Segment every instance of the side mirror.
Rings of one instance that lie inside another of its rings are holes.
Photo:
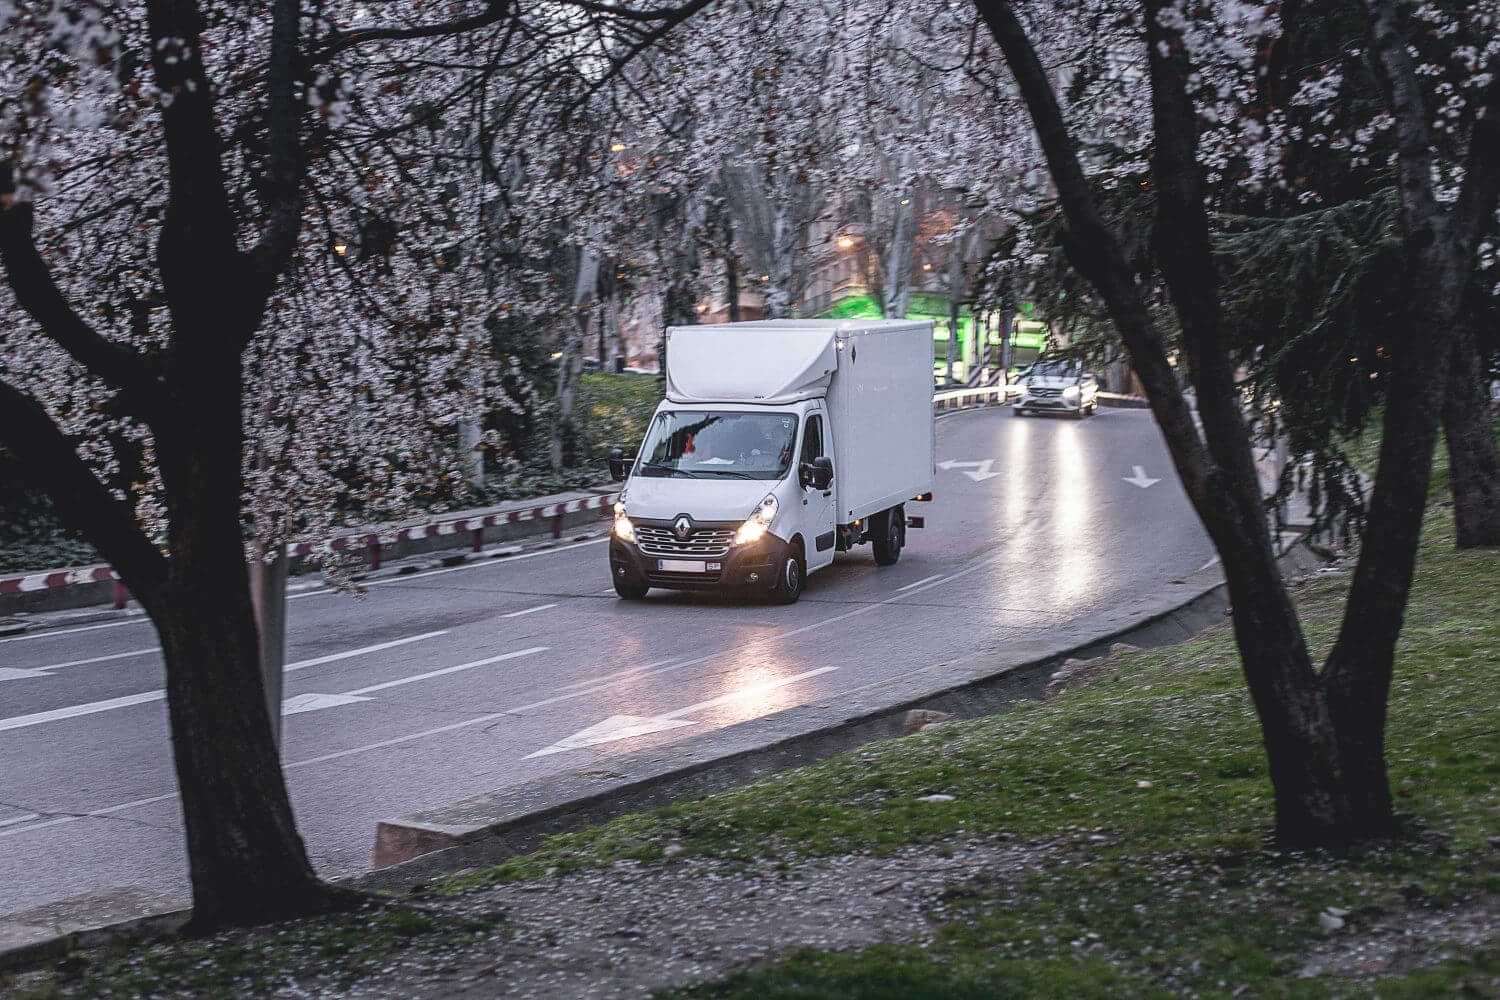
[[[612,481],[622,481],[625,477],[625,467],[624,452],[622,448],[614,447],[608,451],[607,464]]]
[[[831,459],[825,456],[821,456],[814,459],[812,463],[811,480],[812,485],[815,489],[824,490],[829,489],[833,481],[834,471]]]

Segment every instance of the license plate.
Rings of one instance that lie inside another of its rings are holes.
[[[663,572],[690,573],[698,573],[715,572],[721,569],[720,563],[699,561],[658,559],[658,571]]]

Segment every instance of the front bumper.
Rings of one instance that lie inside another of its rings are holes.
[[[1031,396],[1023,394],[1013,405],[1015,409],[1038,410],[1048,410],[1062,412],[1077,412],[1082,410],[1084,406],[1083,399],[1069,400],[1060,396]]]
[[[720,563],[720,570],[700,573],[665,572],[658,569],[659,557],[643,554],[638,544],[625,542],[611,534],[609,549],[610,572],[614,578],[658,588],[694,591],[749,589],[771,590],[776,583],[778,570],[790,549],[788,543],[768,533],[754,543],[732,546],[724,557],[703,561]]]

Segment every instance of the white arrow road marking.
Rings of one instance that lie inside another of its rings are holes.
[[[744,688],[655,717],[613,716],[523,758],[530,759],[641,735],[697,724],[695,720],[681,718],[709,708],[732,703],[792,684],[801,680],[838,670],[838,666],[829,666]]]
[[[1123,481],[1130,483],[1144,489],[1149,487],[1160,481],[1160,479],[1147,477],[1142,466],[1136,465],[1133,468],[1134,473],[1133,477],[1122,477]]]
[[[962,470],[971,468],[975,471],[963,471],[963,474],[975,481],[979,482],[1002,475],[1000,473],[991,471],[995,462],[994,458],[978,461],[967,461],[947,460],[936,465],[947,472],[956,469]]]
[[[283,703],[283,716],[369,701],[364,695],[445,675],[455,673],[535,654],[546,651],[549,647],[533,647],[525,649],[426,672],[341,693],[328,694],[316,693],[306,693],[287,700]]]
[[[530,759],[566,751],[579,749],[636,736],[646,735],[671,729],[694,725],[690,720],[642,717],[621,715],[611,717],[524,758]]]
[[[0,720],[0,731],[18,729],[162,700],[166,697],[163,688],[133,695],[82,704]],[[333,662],[388,649],[409,643],[446,634],[446,631],[437,631],[289,664],[283,670],[289,672],[329,662]]]

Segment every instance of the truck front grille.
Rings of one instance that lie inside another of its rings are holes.
[[[672,529],[638,525],[635,530],[640,551],[646,555],[661,558],[717,559],[727,555],[735,532],[735,527],[696,527],[687,539],[679,539]]]

